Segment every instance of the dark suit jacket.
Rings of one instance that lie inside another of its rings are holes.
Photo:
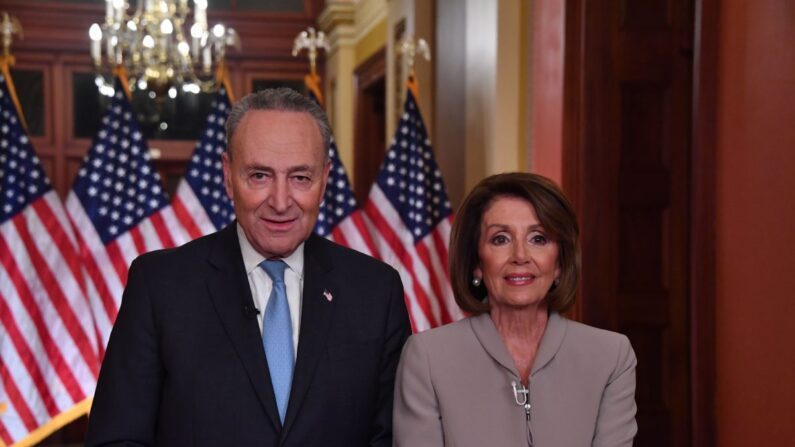
[[[234,224],[176,249],[148,253],[134,261],[102,367],[90,417],[87,445],[238,446],[390,446],[394,377],[401,349],[411,331],[398,272],[382,263],[313,235],[305,244],[304,286],[298,350],[290,399],[284,425],[280,423],[254,307]],[[329,292],[334,298],[328,301],[323,292]]]

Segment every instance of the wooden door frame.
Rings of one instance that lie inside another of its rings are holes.
[[[692,131],[691,140],[692,151],[691,156],[690,287],[691,339],[691,378],[692,446],[716,446],[715,393],[715,293],[716,275],[715,271],[716,247],[714,226],[716,215],[716,172],[715,168],[717,144],[717,107],[719,0],[695,0]]]
[[[364,129],[360,115],[363,105],[364,91],[380,81],[385,81],[386,75],[386,48],[382,47],[361,63],[354,70],[353,82],[354,102],[354,136],[353,157],[354,161],[353,168],[353,187],[358,200],[366,196],[372,182],[363,181],[361,174],[363,168],[366,169],[372,166],[376,166],[376,175],[382,159],[386,152],[386,140],[379,145],[381,152],[377,156],[379,162],[375,165],[372,150],[376,150],[365,143],[362,133]],[[384,99],[385,107],[389,106]]]
[[[695,11],[694,26],[690,173],[689,268],[690,372],[691,446],[716,446],[715,395],[715,274],[716,244],[714,231],[716,192],[716,140],[719,0],[694,0]],[[584,133],[586,121],[585,110],[586,77],[583,69],[585,53],[584,31],[586,22],[584,0],[566,0],[564,92],[562,171],[562,185],[578,210],[582,207]]]

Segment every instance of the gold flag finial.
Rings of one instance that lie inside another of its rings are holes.
[[[317,51],[320,47],[328,52],[331,49],[329,43],[323,31],[317,31],[312,27],[310,27],[306,30],[301,32],[296,36],[292,53],[294,57],[298,55],[302,49],[308,49],[308,56],[310,63],[310,70],[312,76],[316,75],[316,67]]]
[[[9,58],[11,45],[13,41],[13,35],[18,35],[20,39],[23,39],[23,34],[21,25],[15,16],[10,16],[7,12],[2,12],[2,22],[0,22],[0,34],[2,34],[3,55]]]
[[[398,52],[402,54],[406,59],[410,74],[413,74],[416,56],[420,55],[427,61],[431,60],[430,48],[426,40],[421,38],[416,40],[410,35],[403,39],[398,48]]]

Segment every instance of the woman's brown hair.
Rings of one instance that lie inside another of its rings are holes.
[[[551,288],[546,297],[550,309],[559,312],[564,312],[574,303],[580,270],[579,230],[575,214],[571,205],[557,185],[547,178],[537,174],[516,172],[493,175],[482,180],[465,198],[453,223],[449,253],[451,281],[456,302],[463,310],[475,314],[489,312],[489,305],[485,299],[488,292],[483,284],[476,286],[472,284],[473,273],[479,262],[478,250],[482,217],[487,208],[497,197],[506,196],[524,199],[533,206],[537,217],[549,237],[557,243],[559,248],[558,259],[560,270],[559,282]]]

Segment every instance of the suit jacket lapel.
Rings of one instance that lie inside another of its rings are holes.
[[[471,317],[469,321],[474,333],[484,350],[499,364],[517,378],[519,378],[515,365],[497,329],[488,313],[484,313],[479,315]]]
[[[562,318],[556,311],[550,311],[546,329],[541,340],[538,351],[532,369],[531,377],[548,364],[554,357],[559,350],[564,340],[568,324],[566,319]]]
[[[518,378],[519,376],[514,363],[489,314],[485,313],[471,318],[470,323],[475,334],[486,352],[498,363]],[[538,351],[534,360],[531,373],[531,378],[552,360],[560,348],[566,333],[567,321],[556,312],[551,310],[544,333],[540,342]]]
[[[325,350],[327,335],[333,316],[335,305],[335,300],[341,298],[334,295],[336,288],[330,274],[333,264],[325,255],[324,245],[328,242],[313,234],[306,242],[304,255],[305,259],[301,322],[297,356],[290,398],[286,415],[284,427],[281,437],[283,440],[297,418],[321,358]]]
[[[277,431],[281,425],[275,401],[258,323],[252,312],[254,305],[239,246],[235,222],[220,231],[208,259],[213,268],[207,279],[207,283],[212,303],[248,375],[252,385],[264,409]]]

